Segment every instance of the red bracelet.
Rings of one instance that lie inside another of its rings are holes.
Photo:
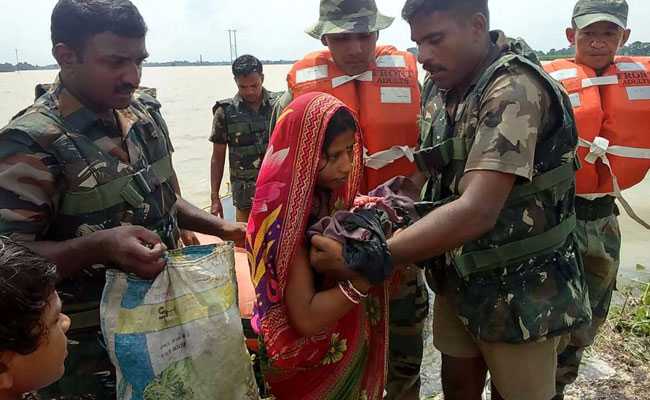
[[[360,304],[360,300],[357,298],[355,298],[356,294],[352,291],[345,287],[342,282],[338,282],[338,286],[342,293],[351,303],[356,304]]]
[[[347,299],[351,302],[355,304],[360,304],[361,301],[369,295],[364,294],[357,290],[349,280],[347,281],[343,281],[338,283],[338,287]]]

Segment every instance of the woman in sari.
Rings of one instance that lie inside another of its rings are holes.
[[[337,210],[351,207],[361,179],[362,169],[362,144],[357,122],[351,110],[334,97],[319,92],[300,97],[290,104],[278,121],[258,178],[256,194],[248,227],[247,243],[252,274],[257,296],[253,325],[260,335],[265,353],[263,361],[265,380],[271,392],[277,399],[324,400],[370,400],[383,398],[386,369],[387,331],[387,298],[385,285],[373,287],[364,279],[356,276],[348,281],[320,275],[310,267],[308,247],[305,234],[308,226]]]

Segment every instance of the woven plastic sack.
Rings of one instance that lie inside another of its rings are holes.
[[[251,359],[246,349],[237,300],[234,251],[232,244],[222,245],[196,246],[170,252],[166,269],[153,281],[145,281],[116,270],[107,271],[107,281],[101,304],[102,328],[110,357],[117,370],[117,400],[189,400],[236,399],[255,400],[259,399],[252,368]]]

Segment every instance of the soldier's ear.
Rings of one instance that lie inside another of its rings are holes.
[[[626,28],[623,34],[621,42],[619,46],[619,47],[623,47],[626,44],[629,39],[631,32],[631,30]]]
[[[487,19],[482,13],[475,13],[470,20],[470,25],[474,34],[476,38],[484,38],[485,33],[488,32],[489,27]]]
[[[566,37],[569,42],[572,45],[570,46],[575,46],[576,38],[576,29],[572,28],[567,28],[565,32],[566,33]]]
[[[5,391],[9,391],[13,386],[13,378],[11,374],[7,365],[10,359],[10,354],[5,352],[6,353],[0,353],[0,394]]]
[[[54,57],[62,70],[70,67],[75,64],[79,63],[79,58],[76,51],[67,45],[63,43],[59,43],[54,46],[52,52]]]
[[[328,47],[327,36],[328,35],[324,35],[322,36],[321,37],[321,42],[324,46]]]

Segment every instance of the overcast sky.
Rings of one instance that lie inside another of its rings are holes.
[[[133,0],[143,15],[150,29],[147,39],[150,61],[197,60],[201,54],[204,60],[230,60],[227,29],[234,28],[238,30],[239,54],[251,53],[263,59],[297,59],[306,52],[319,48],[320,43],[303,33],[304,29],[317,21],[319,0]],[[544,50],[567,47],[564,30],[569,23],[574,0],[490,0],[492,28],[502,29],[510,36],[523,36],[533,48]],[[15,62],[15,48],[19,51],[19,60],[42,65],[55,62],[50,54],[49,19],[56,0],[0,0],[0,62]],[[408,26],[399,16],[404,0],[376,0],[380,9],[384,14],[397,17],[393,26],[381,33],[380,42],[393,44],[403,49],[411,46]],[[632,29],[632,41],[650,41],[650,0],[629,0],[631,12],[629,25]]]

